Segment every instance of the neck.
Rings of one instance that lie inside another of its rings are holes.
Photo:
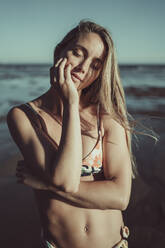
[[[51,87],[42,97],[41,106],[40,104],[41,108],[44,108],[50,111],[52,114],[62,116],[63,112],[63,104],[60,96],[58,91],[55,88]]]
[[[52,113],[52,114],[57,115],[61,117],[63,116],[63,103],[62,101],[58,90],[52,87],[43,95],[42,95],[40,99],[37,99],[37,102],[40,103],[36,105],[38,105],[42,108],[44,109],[44,108]],[[80,94],[79,109],[80,112],[84,109],[90,106],[85,103],[87,103],[86,98],[81,95]]]

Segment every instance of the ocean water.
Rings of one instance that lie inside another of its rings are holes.
[[[0,163],[17,152],[17,148],[10,136],[6,123],[6,115],[10,108],[14,106],[31,100],[42,94],[48,90],[50,84],[49,79],[49,69],[51,65],[46,64],[12,65],[0,65]],[[120,73],[126,96],[126,100],[129,112],[133,114],[150,115],[165,117],[165,65],[120,65]]]

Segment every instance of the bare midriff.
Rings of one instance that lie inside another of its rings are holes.
[[[120,231],[123,224],[122,212],[119,210],[110,209],[106,210],[94,209],[81,208],[73,205],[56,197],[55,194],[48,191],[35,191],[37,203],[39,209],[43,231],[44,231],[44,238],[51,243],[54,247],[63,248],[110,248],[114,246],[121,238]],[[93,138],[87,135],[82,135],[82,139],[83,157],[85,157],[92,149],[96,143],[98,134],[97,129],[97,120],[91,116],[92,122],[93,124],[95,119],[95,128],[91,132],[92,136],[97,138]],[[55,121],[52,126],[52,131],[49,135],[58,143],[59,143],[61,135],[61,127]],[[100,180],[95,178],[95,180],[92,174],[91,176],[87,176],[81,177],[81,181],[89,181]],[[48,121],[48,117],[45,113],[41,112],[40,113],[47,124]],[[56,137],[52,137],[54,133],[60,136]],[[52,157],[51,150],[48,156]],[[47,127],[51,126],[48,122]],[[90,119],[87,115],[86,119]],[[102,129],[102,136],[104,132]],[[55,129],[58,132],[54,132]],[[98,197],[99,200],[99,194]]]
[[[55,198],[48,194],[48,192],[42,193],[36,192],[37,200],[41,216],[45,237],[54,247],[57,243],[59,248],[88,248],[86,247],[95,248],[110,248],[114,246],[121,238],[120,231],[123,225],[123,221],[122,214],[120,210],[107,210],[93,209],[81,208],[74,206]],[[93,176],[91,176],[81,178],[81,180],[93,180]]]

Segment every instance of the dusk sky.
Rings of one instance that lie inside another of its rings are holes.
[[[25,0],[0,0],[0,63],[52,63],[53,59],[53,51],[55,46],[71,28],[77,25],[80,20],[87,18],[95,22],[104,26],[110,30],[115,44],[119,63],[165,63],[165,0],[97,0],[93,1],[87,0]]]

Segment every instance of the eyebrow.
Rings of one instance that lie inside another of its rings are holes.
[[[88,52],[86,48],[78,44],[74,45],[79,48],[87,55],[88,55]],[[99,58],[95,57],[96,61],[102,64],[103,64],[103,60]]]

